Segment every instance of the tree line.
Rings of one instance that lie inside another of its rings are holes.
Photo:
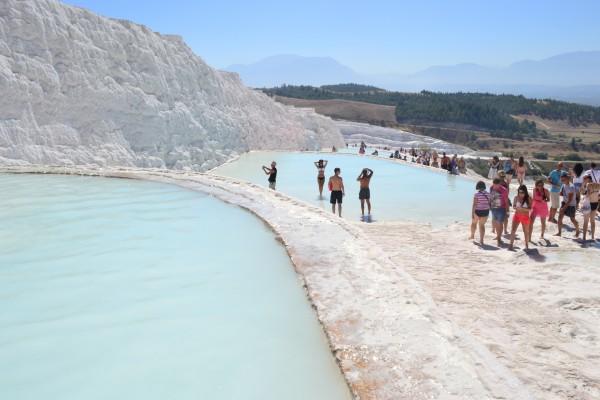
[[[516,115],[533,115],[552,120],[567,120],[572,126],[577,126],[600,122],[600,107],[596,107],[548,99],[529,99],[519,95],[498,95],[487,93],[442,93],[426,91],[411,93],[388,91],[371,86],[352,84],[341,84],[318,87],[299,85],[287,85],[263,90],[266,94],[312,100],[341,99],[396,106],[396,122],[417,124],[430,123],[452,123],[468,125],[490,132],[494,136],[521,139],[525,136],[534,137],[548,135],[545,131],[539,129],[534,122],[526,119],[519,121],[511,116]]]

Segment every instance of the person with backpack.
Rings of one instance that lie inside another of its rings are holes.
[[[490,195],[486,190],[486,185],[482,180],[476,183],[476,192],[474,195],[472,207],[472,214],[471,233],[470,240],[474,240],[475,231],[479,226],[480,241],[480,245],[484,246],[485,224],[489,216],[491,198],[490,200]]]
[[[501,183],[501,179],[495,177],[493,184],[490,188],[490,201],[492,216],[492,221],[495,231],[498,246],[501,246],[502,242],[501,237],[503,231],[504,223],[509,205],[508,198],[508,191]]]

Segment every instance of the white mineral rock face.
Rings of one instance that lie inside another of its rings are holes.
[[[254,149],[314,149],[343,145],[343,139],[332,121],[309,111],[287,107],[273,101],[265,95],[243,86],[237,75],[212,69],[190,50],[180,37],[158,34],[141,25],[126,21],[109,19],[53,0],[0,0],[0,164],[93,164],[103,166],[131,166],[205,170],[218,165],[237,153]]]

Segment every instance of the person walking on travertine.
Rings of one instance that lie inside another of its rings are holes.
[[[340,168],[334,168],[334,175],[329,178],[328,186],[330,191],[331,191],[330,202],[332,206],[332,212],[335,214],[336,203],[338,206],[338,213],[341,218],[342,214],[342,204],[345,193],[344,185],[342,177],[340,175],[341,171]]]

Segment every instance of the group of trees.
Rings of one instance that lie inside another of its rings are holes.
[[[519,121],[511,116],[518,115],[535,115],[546,119],[565,120],[575,126],[593,123],[600,123],[600,107],[595,107],[559,101],[528,99],[523,96],[507,95],[497,95],[486,93],[440,93],[425,91],[418,93],[408,93],[387,91],[372,86],[353,84],[342,84],[317,87],[284,85],[284,86],[262,90],[268,94],[296,98],[316,100],[329,99],[344,99],[386,105],[396,106],[396,118],[399,123],[421,124],[426,123],[452,123],[468,125],[490,132],[494,136],[521,139],[525,136],[534,137],[547,134],[546,132],[538,129],[535,123],[526,119]]]

